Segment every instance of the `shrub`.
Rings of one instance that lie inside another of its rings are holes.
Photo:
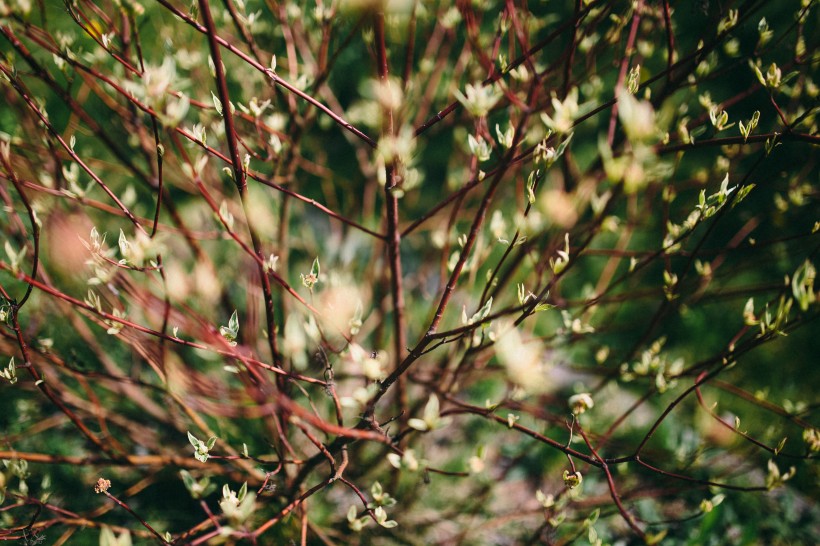
[[[0,110],[0,218],[5,254],[0,263],[3,443],[0,447],[3,537],[27,543],[320,544],[814,543],[818,533],[816,383],[817,259],[817,6],[814,0],[671,3],[667,0],[544,2],[276,1],[73,0],[57,3],[0,0],[2,103]]]

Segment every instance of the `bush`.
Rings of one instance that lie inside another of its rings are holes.
[[[0,1],[2,104],[0,108],[0,220],[6,253],[0,264],[2,383],[2,538],[56,544],[537,544],[787,544],[815,544],[818,534],[816,360],[818,219],[817,118],[818,9],[815,1],[678,2],[423,2],[375,0],[298,2],[134,0]]]

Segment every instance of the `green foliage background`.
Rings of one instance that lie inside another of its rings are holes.
[[[329,483],[306,503],[308,544],[636,544],[656,538],[666,544],[815,544],[820,538],[817,453],[817,296],[812,281],[818,252],[817,1],[640,2],[635,47],[627,48],[634,2],[260,2],[212,3],[219,35],[265,65],[276,55],[276,73],[379,142],[376,149],[223,47],[223,63],[242,150],[255,177],[243,196],[215,151],[228,155],[223,120],[212,103],[217,90],[205,35],[169,12],[168,5],[202,22],[196,2],[31,2],[0,1],[3,72],[0,137],[12,150],[2,166],[0,228],[14,251],[26,249],[18,272],[6,255],[0,273],[6,319],[0,337],[1,365],[15,356],[19,381],[0,385],[0,444],[5,536],[49,543],[99,544],[101,526],[131,530],[135,544],[155,540],[135,517],[92,491],[101,475],[115,482],[110,492],[153,528],[183,545],[210,532],[208,514],[182,483],[181,467],[219,486],[202,500],[230,532],[207,543],[241,543],[332,470],[315,444],[283,416],[295,415],[276,397],[288,397],[332,425],[337,423],[330,384],[342,399],[367,386],[379,390],[352,345],[379,353],[386,374],[411,357],[399,401],[395,384],[374,411],[393,443],[351,442],[344,476],[371,502],[376,480],[399,502],[386,510],[399,527],[351,530],[346,510],[369,517],[353,486]],[[74,150],[150,232],[158,195],[152,116],[135,108],[138,102],[154,107],[164,156],[158,244],[146,243],[148,259],[161,253],[165,280],[148,262],[117,267],[119,230],[135,246],[135,228],[85,172],[70,185],[71,156],[55,137],[76,138]],[[277,275],[317,313],[272,281],[278,355],[271,355],[259,270],[207,203],[195,179],[233,216],[236,237],[251,246],[250,225],[261,242],[261,260],[278,255]],[[127,326],[110,336],[102,316],[36,288],[16,314],[33,262],[33,229],[25,204],[33,206],[41,225],[38,281],[82,302],[91,288],[103,296],[103,310],[125,309],[128,320],[164,334],[147,336]],[[393,194],[384,190],[388,109],[378,86],[378,14],[384,11],[389,70],[401,89],[391,132],[412,149],[399,153],[394,165],[405,176]],[[563,450],[503,424],[512,413],[526,429],[590,456],[579,425],[606,457],[621,499],[641,532],[637,534],[613,501],[603,470],[576,460],[584,485],[570,490],[561,478],[570,461]],[[401,237],[405,346],[398,349],[388,244],[352,224],[384,235],[391,195],[398,195],[399,230],[426,219]],[[635,120],[613,117],[611,101],[638,64],[636,104],[653,106],[652,135],[642,142],[623,132]],[[533,158],[532,149],[542,142],[555,148],[567,135],[550,135],[539,114],[554,116],[573,86],[580,92],[568,151],[552,165]],[[80,433],[27,375],[13,317],[38,369],[64,402],[111,450],[105,453]],[[501,75],[497,101],[484,119],[472,116],[454,94],[488,77],[483,55]],[[464,240],[481,217],[468,265],[458,280],[433,344],[426,334]],[[629,189],[607,164],[606,151],[629,160],[642,146],[651,151],[644,167],[661,171]],[[223,483],[237,491],[245,480],[258,495],[252,516],[230,523],[219,510]],[[664,239],[697,208],[700,194],[730,201],[711,218],[700,218],[673,248]],[[772,330],[757,324],[782,301],[797,300],[789,282],[806,263],[807,308],[795,303]],[[300,540],[301,511],[295,511],[258,538],[263,545]],[[298,376],[259,388],[241,358],[249,356]],[[450,425],[424,434],[408,425],[408,418],[421,418],[434,392]],[[719,131],[709,119],[710,101],[735,124],[760,111],[760,123],[745,143],[736,125]],[[514,160],[508,161],[495,133],[509,124],[527,123]],[[207,464],[197,465],[185,436],[189,430],[198,438],[219,437]],[[74,240],[92,241],[90,227],[107,236],[95,263],[110,276],[95,286],[94,253]],[[557,33],[524,63],[528,77],[516,78],[506,67],[521,51]],[[412,449],[422,462],[420,471],[394,470],[386,456]],[[516,380],[510,361],[527,359],[527,346],[540,356],[527,381]],[[495,343],[513,319],[523,348],[510,354]],[[310,429],[335,458],[341,455],[341,436],[319,426]],[[218,335],[235,309],[240,317],[236,353]],[[489,160],[477,162],[467,135],[482,135],[494,147]],[[635,372],[643,354],[651,360],[654,342],[661,362],[679,369]],[[517,297],[519,283],[552,308],[537,314]],[[749,65],[759,62],[764,76],[774,62],[785,83],[768,88]],[[670,8],[677,62],[670,75],[664,8]],[[795,477],[765,492],[770,461]],[[589,392],[596,405],[573,418],[568,399]],[[551,267],[569,234],[571,262],[565,274]],[[353,400],[343,426],[370,431]],[[40,125],[21,89],[47,114],[55,134]],[[313,290],[301,282],[318,256],[322,271]],[[496,169],[504,173],[486,211],[481,206]],[[225,8],[229,3],[254,40],[252,49]],[[706,371],[701,406],[694,392],[675,402]],[[209,151],[189,137],[197,123],[206,128]],[[461,328],[486,302],[492,294],[492,314]],[[294,451],[285,452],[275,426],[287,426]],[[530,214],[526,180],[538,168],[539,173]],[[664,272],[679,275],[671,299],[664,292]],[[169,119],[181,93],[191,100],[183,115]],[[421,132],[421,125],[453,103],[454,111]],[[349,320],[358,301],[364,314],[358,333]],[[752,298],[755,323],[744,326],[744,305]],[[251,103],[270,100],[263,115],[250,114]],[[544,508],[535,491],[554,496],[558,504]],[[127,457],[153,455],[162,460],[138,465]],[[149,75],[168,84],[151,96]],[[342,223],[313,205],[314,200],[347,221]],[[676,479],[637,463],[645,463],[688,479]],[[195,176],[189,164],[211,155]],[[279,459],[302,459],[280,472]],[[764,18],[773,37],[760,42]],[[720,30],[737,9],[738,24]],[[163,325],[165,298],[174,311]],[[760,489],[739,492],[713,483]],[[516,228],[527,240],[510,245]],[[405,60],[410,32],[416,45]],[[603,210],[591,202],[608,194]],[[272,133],[284,147],[273,153]]]

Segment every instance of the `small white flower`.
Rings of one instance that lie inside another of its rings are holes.
[[[476,455],[472,455],[468,461],[469,470],[471,474],[478,474],[482,472],[485,468],[485,461],[480,457]]]
[[[590,409],[594,406],[594,402],[590,394],[591,393],[580,393],[570,397],[568,403],[574,415],[579,415]]]
[[[630,141],[639,142],[650,140],[658,134],[658,130],[656,124],[656,119],[654,110],[650,102],[639,100],[630,94],[626,90],[622,89],[617,94],[619,118]]]
[[[579,93],[577,88],[573,87],[569,92],[563,101],[560,101],[554,92],[551,100],[554,111],[552,117],[543,112],[540,117],[548,128],[557,133],[566,133],[570,131],[577,116],[580,110],[578,102]]]
[[[536,491],[536,498],[539,503],[542,507],[546,509],[550,508],[555,505],[555,500],[554,495],[550,494],[544,494],[540,489]]]
[[[350,529],[355,532],[359,532],[370,522],[370,518],[366,516],[361,518],[357,518],[357,510],[355,506],[351,506],[347,513],[347,520],[348,520]]]
[[[420,431],[429,431],[444,427],[449,424],[450,419],[440,417],[440,405],[437,397],[434,393],[430,397],[425,407],[423,419],[412,418],[407,421],[410,427]]]
[[[496,91],[494,85],[483,85],[479,84],[475,85],[467,84],[465,88],[465,95],[457,89],[454,93],[458,101],[467,109],[469,113],[476,117],[485,117],[501,97],[501,93]]]
[[[565,470],[563,474],[563,480],[566,487],[570,489],[573,489],[577,487],[581,484],[583,479],[582,474],[578,471],[571,473],[569,471]]]
[[[392,466],[397,469],[404,468],[412,472],[416,472],[422,464],[416,457],[413,449],[406,449],[402,455],[395,453],[391,453],[387,455],[387,459]]]

